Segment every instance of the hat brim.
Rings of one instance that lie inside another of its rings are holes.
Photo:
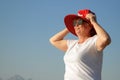
[[[73,35],[77,36],[77,34],[75,32],[73,24],[73,20],[77,18],[80,18],[84,20],[90,24],[91,24],[90,21],[77,15],[73,14],[70,14],[66,16],[65,15],[64,22],[67,28]]]

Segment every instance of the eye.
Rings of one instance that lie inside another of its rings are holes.
[[[81,19],[77,20],[74,20],[73,22],[73,26],[80,25],[84,24],[83,23],[83,20]]]
[[[78,25],[79,25],[83,24],[83,20],[78,20]]]

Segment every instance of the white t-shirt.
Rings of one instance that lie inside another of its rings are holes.
[[[102,64],[103,52],[101,51],[102,52],[97,51],[96,46],[95,44],[97,39],[97,35],[96,35],[92,37],[87,39],[84,43],[80,44],[78,44],[78,40],[67,40],[68,49],[65,54],[64,57],[65,67],[65,71],[64,80],[101,80],[101,74]]]

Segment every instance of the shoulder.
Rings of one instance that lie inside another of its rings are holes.
[[[79,41],[77,40],[67,40],[67,45],[68,47],[77,43]]]
[[[95,36],[91,37],[90,43],[91,49],[97,53],[102,53],[102,51],[99,51],[97,48],[97,43],[98,35],[93,35]]]
[[[98,37],[98,35],[95,35],[90,38],[94,39],[97,39]]]
[[[98,38],[98,37],[99,36],[95,35],[93,36],[88,40],[91,42],[96,43],[96,42]]]

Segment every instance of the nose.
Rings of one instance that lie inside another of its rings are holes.
[[[80,29],[79,25],[76,25],[75,27],[74,25],[74,29]]]
[[[79,28],[83,25],[76,24],[74,27]]]
[[[73,27],[79,27],[79,25],[77,24]]]

